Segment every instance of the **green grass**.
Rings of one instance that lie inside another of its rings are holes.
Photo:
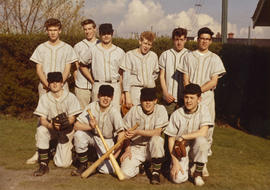
[[[197,189],[220,189],[233,190],[237,189],[258,190],[266,190],[270,189],[270,141],[265,139],[247,134],[232,128],[224,128],[216,127],[214,134],[214,143],[212,147],[213,155],[209,158],[208,169],[210,173],[210,177],[206,178],[206,185],[202,187],[196,187],[190,181],[183,184],[174,184],[164,179],[163,184],[158,186],[150,185],[147,177],[141,175],[129,180],[120,183],[116,178],[109,175],[103,175],[99,174],[92,176],[87,179],[82,179],[78,177],[71,177],[70,172],[74,167],[66,169],[56,168],[50,161],[50,174],[39,178],[30,177],[37,165],[27,165],[23,163],[34,153],[35,147],[34,135],[37,119],[25,120],[18,120],[14,118],[9,118],[1,116],[0,119],[0,165],[7,169],[11,169],[17,173],[24,172],[25,178],[19,182],[17,189],[30,189],[39,188],[39,190],[46,189],[54,189],[58,190],[63,189],[67,190],[72,189],[120,189],[131,190],[135,189],[144,190],[158,189],[163,190],[172,190],[181,188],[186,190]]]

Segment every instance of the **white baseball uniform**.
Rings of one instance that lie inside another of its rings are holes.
[[[177,66],[180,66],[176,69],[188,75],[191,83],[193,83],[197,84],[201,86],[207,82],[211,80],[211,77],[217,75],[221,78],[226,72],[223,63],[219,56],[214,53],[210,51],[204,54],[202,54],[197,50],[196,50],[189,53],[184,57],[184,61]],[[214,88],[203,93],[202,94],[202,99],[201,103],[202,105],[206,105],[209,109],[209,110],[213,124],[215,120],[215,107],[214,92]],[[210,127],[209,132],[211,135],[210,144],[212,144],[212,137],[214,129],[215,128],[211,128]],[[211,149],[209,153],[210,155],[211,153]]]
[[[176,69],[178,65],[178,64],[184,60],[184,56],[190,51],[185,48],[184,48],[179,52],[175,51],[172,47],[171,49],[167,50],[160,55],[159,60],[159,65],[160,69],[165,70],[165,80],[169,95],[170,94],[175,98],[175,102],[177,102],[178,98],[179,97],[183,97],[182,92],[183,94],[183,79],[180,77],[182,77],[179,72],[178,73]]]
[[[123,77],[123,90],[129,92],[131,96],[131,100],[134,106],[135,105],[139,105],[140,103],[140,90],[144,87],[152,88],[156,86],[154,81],[158,78],[159,68],[158,63],[158,59],[157,55],[153,51],[149,51],[146,55],[142,55],[138,50],[139,49],[133,49],[135,50],[128,51],[125,56],[125,58],[121,63],[120,68],[124,70]]]
[[[35,115],[46,118],[49,120],[64,112],[68,117],[78,115],[81,111],[80,106],[76,96],[68,91],[64,90],[60,98],[55,98],[52,94],[52,92],[48,92],[40,97],[37,108],[34,112]],[[69,137],[69,142],[62,144],[58,143],[56,150],[56,153],[54,157],[54,162],[56,166],[61,167],[69,167],[72,163],[72,154],[71,150],[73,146],[72,143],[73,135],[74,131],[66,135]],[[37,127],[36,138],[36,146],[40,149],[49,149],[49,141],[55,138],[57,131],[53,129],[49,129],[44,126],[40,125]]]
[[[30,58],[30,60],[38,64],[41,64],[43,68],[43,71],[46,77],[49,72],[59,72],[63,73],[63,72],[65,68],[66,64],[70,64],[76,61],[78,61],[76,54],[71,46],[66,43],[62,41],[58,44],[54,46],[50,45],[49,41],[48,41],[41,44],[36,48],[34,52]],[[41,95],[46,93],[46,90],[43,89],[43,86],[41,82],[38,87],[39,95],[41,98]],[[66,82],[63,89],[68,90],[68,85]]]
[[[77,97],[79,101],[82,108],[83,108],[90,103],[91,97],[91,93],[92,87],[91,83],[87,80],[81,72],[80,69],[77,69],[77,75],[75,79],[75,94]],[[98,41],[98,40],[91,42],[86,39],[85,39],[75,44],[74,49],[74,50],[77,55],[80,61],[80,57],[90,48],[96,45]]]
[[[118,133],[124,130],[124,124],[119,110],[114,105],[110,105],[110,107],[106,109],[107,110],[101,113],[99,103],[100,102],[96,101],[86,106],[86,107],[82,113],[78,116],[77,120],[84,124],[89,124],[89,115],[87,111],[89,108],[96,120],[99,128],[109,148],[114,145],[114,141],[115,133]],[[75,149],[77,153],[83,153],[87,151],[89,144],[95,147],[98,157],[102,156],[106,151],[106,150],[95,128],[94,130],[88,131],[83,131],[79,130],[75,132],[74,141]],[[113,168],[109,160],[107,160],[98,167],[99,172],[104,173],[113,173]]]
[[[203,126],[213,126],[214,123],[212,121],[209,110],[206,106],[202,105],[198,105],[198,108],[195,113],[189,114],[184,111],[184,106],[178,109],[171,115],[169,123],[164,132],[166,134],[169,136],[178,138],[185,134],[189,134],[200,129]],[[182,157],[179,163],[184,171],[184,175],[179,171],[178,175],[174,181],[176,183],[181,183],[188,180],[189,159],[191,159],[194,162],[206,163],[208,160],[208,150],[210,147],[209,139],[212,138],[209,136],[207,137],[197,137],[196,139],[188,141],[188,146],[186,147],[187,155],[186,157]],[[187,153],[191,150],[190,154]]]
[[[80,61],[84,64],[86,65],[90,64],[94,80],[94,84],[92,88],[92,101],[97,101],[98,99],[98,91],[100,86],[104,84],[110,84],[114,89],[114,98],[113,96],[112,104],[116,106],[120,109],[120,105],[121,91],[119,80],[120,80],[119,67],[121,59],[123,59],[125,52],[120,48],[114,45],[113,45],[108,49],[106,49],[102,47],[102,43],[100,43],[93,47],[94,48],[89,48],[82,56]]]
[[[152,158],[161,158],[165,156],[164,147],[164,139],[159,136],[148,137],[142,136],[137,136],[133,138],[130,145],[131,147],[132,159],[126,158],[121,164],[121,168],[126,177],[129,178],[136,176],[139,172],[139,165],[147,160],[149,160]],[[168,123],[168,119],[167,112],[164,106],[156,104],[154,110],[150,115],[146,115],[143,111],[141,105],[133,106],[125,116],[124,118],[125,128],[129,129],[134,126],[135,126],[137,122],[140,126],[136,129],[147,130],[152,130],[158,128],[164,128]]]

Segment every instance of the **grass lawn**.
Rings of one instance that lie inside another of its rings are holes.
[[[237,189],[246,190],[270,190],[270,141],[265,139],[247,134],[232,128],[226,128],[216,127],[214,134],[214,143],[212,147],[213,155],[209,158],[208,169],[210,173],[210,177],[206,178],[206,184],[202,187],[196,187],[190,181],[183,184],[174,184],[163,178],[163,184],[156,186],[150,185],[146,176],[140,175],[130,180],[119,182],[114,176],[97,174],[86,179],[82,179],[78,177],[71,177],[70,173],[74,166],[66,169],[57,168],[50,161],[50,172],[46,176],[38,177],[32,177],[32,173],[37,167],[37,165],[26,165],[25,162],[34,152],[35,148],[34,134],[37,121],[36,119],[26,120],[21,120],[0,116],[0,190],[9,189],[40,189],[38,190],[48,189],[59,190],[63,189],[67,190],[72,189],[102,189],[133,190],[137,189],[141,190],[162,189],[166,190],[183,189],[187,190],[196,189],[220,189],[233,190]]]

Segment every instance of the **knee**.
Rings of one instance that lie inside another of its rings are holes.
[[[194,146],[199,147],[197,148],[201,151],[208,151],[209,147],[209,142],[208,142],[206,137],[198,137],[195,139],[195,143]]]
[[[183,175],[179,170],[179,172],[176,177],[177,178],[173,178],[172,180],[173,182],[178,184],[181,183],[182,183],[188,180],[188,175],[186,171]]]
[[[37,127],[37,135],[38,137],[47,135],[49,131],[48,128],[44,127],[46,126],[39,125],[41,126]]]
[[[122,163],[121,168],[122,171],[126,179],[129,179],[135,177],[139,172],[139,167],[136,167],[131,165],[127,165]]]

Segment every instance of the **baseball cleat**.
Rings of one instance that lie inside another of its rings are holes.
[[[43,176],[45,174],[49,172],[49,168],[46,164],[42,164],[41,162],[39,169],[34,172],[33,175],[34,176]]]
[[[34,155],[26,161],[26,164],[32,165],[30,164],[36,164],[38,161],[38,152],[36,151]]]
[[[194,182],[196,186],[203,186],[204,185],[204,181],[201,176],[197,176],[196,178],[195,176]]]

